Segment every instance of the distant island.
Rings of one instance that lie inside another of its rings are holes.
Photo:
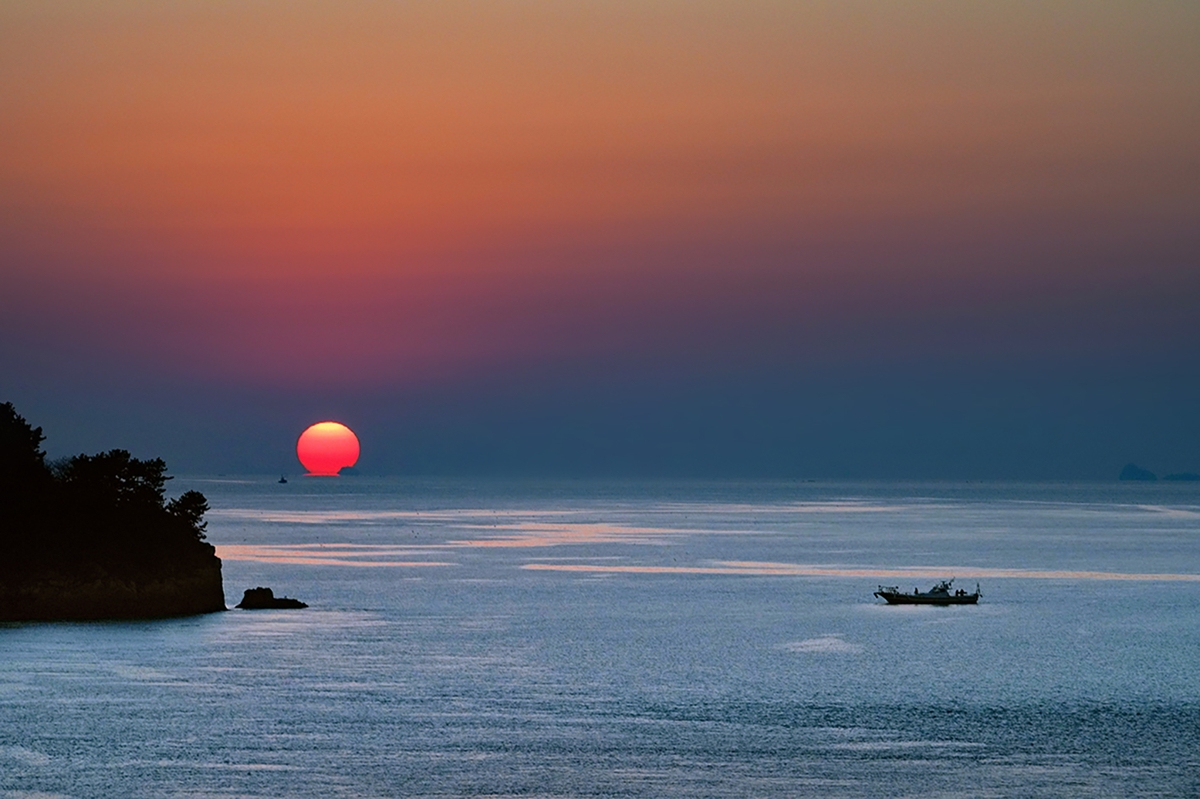
[[[1119,474],[1119,480],[1126,481],[1155,481],[1160,478],[1153,472],[1139,467],[1132,463],[1128,463]],[[1166,481],[1181,482],[1200,481],[1200,474],[1189,472],[1179,472],[1165,475],[1162,479]]]
[[[1129,463],[1124,466],[1119,475],[1118,479],[1124,481],[1157,481],[1157,475],[1153,472],[1139,467],[1133,463]]]
[[[188,491],[173,500],[165,499],[166,465],[161,459],[139,460],[123,449],[47,462],[41,427],[32,427],[9,402],[0,405],[0,580],[0,621],[116,619],[135,619],[197,614],[225,610],[220,560],[205,539],[207,500],[199,491]]]

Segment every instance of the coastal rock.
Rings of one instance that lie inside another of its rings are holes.
[[[236,607],[240,609],[297,609],[308,608],[307,604],[295,599],[284,597],[275,597],[271,588],[267,587],[257,587],[245,591],[241,602]]]
[[[1128,463],[1122,470],[1119,476],[1119,480],[1126,481],[1153,481],[1157,480],[1156,474],[1148,470],[1143,469],[1132,463]]]

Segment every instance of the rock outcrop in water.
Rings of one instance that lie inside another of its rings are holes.
[[[254,610],[259,609],[297,609],[308,608],[307,604],[295,599],[284,597],[275,597],[271,588],[267,587],[257,587],[253,589],[247,589],[244,593],[243,600],[236,607],[240,609]]]
[[[0,621],[49,620],[130,619],[197,614],[225,610],[220,561],[204,538],[206,498],[191,490],[172,500],[165,500],[166,466],[162,459],[138,460],[123,450],[77,456],[54,463],[46,463],[41,428],[32,428],[10,403],[0,404]]]

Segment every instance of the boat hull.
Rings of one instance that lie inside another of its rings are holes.
[[[957,596],[931,596],[884,592],[876,592],[875,596],[882,598],[889,604],[896,605],[932,605],[941,606],[977,604],[980,595],[976,593]]]

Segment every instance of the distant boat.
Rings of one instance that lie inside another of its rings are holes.
[[[974,593],[968,593],[962,589],[951,590],[953,579],[949,579],[938,583],[927,592],[921,592],[915,589],[912,593],[905,593],[895,586],[888,587],[880,585],[874,596],[882,598],[889,604],[896,605],[936,605],[940,606],[968,604],[977,604],[981,594],[978,583]]]
[[[278,483],[283,484],[289,483],[286,477],[287,476],[282,475],[281,476],[278,481]]]

